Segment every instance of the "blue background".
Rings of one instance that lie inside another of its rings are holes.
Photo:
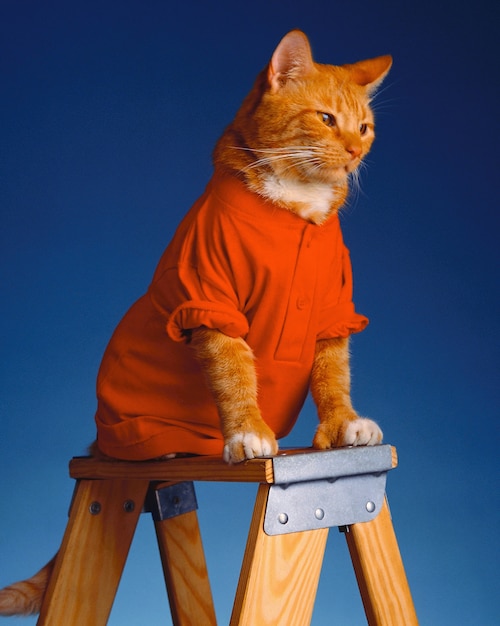
[[[32,574],[56,552],[64,530],[73,484],[66,471],[69,458],[82,453],[94,437],[95,377],[106,342],[127,307],[146,290],[157,261],[182,216],[211,177],[211,148],[284,33],[298,26],[309,35],[317,61],[338,64],[387,53],[394,55],[394,66],[376,101],[378,136],[360,187],[343,213],[342,224],[354,265],[356,305],[372,322],[353,342],[353,397],[359,411],[380,421],[386,441],[398,447],[400,465],[388,477],[388,491],[396,531],[421,624],[433,626],[492,626],[499,623],[498,588],[498,303],[498,4],[492,0],[458,4],[449,0],[290,3],[276,0],[245,2],[75,1],[71,2],[3,0],[0,7],[0,204],[1,289],[0,586]],[[228,623],[253,502],[254,485],[197,485],[200,518],[219,623]],[[168,624],[170,617],[151,520],[142,516],[109,624],[114,625]],[[313,621],[314,626],[364,624],[363,612],[343,537],[331,530]],[[309,402],[285,445],[309,445],[317,418]],[[34,618],[9,622],[34,625]]]

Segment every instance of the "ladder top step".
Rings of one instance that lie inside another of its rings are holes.
[[[69,466],[71,477],[77,479],[112,479],[116,478],[172,482],[189,481],[240,482],[251,482],[277,484],[282,484],[362,474],[369,474],[387,471],[397,466],[397,453],[395,447],[386,444],[376,446],[343,448],[319,451],[311,448],[285,449],[273,457],[253,459],[229,466],[218,456],[197,456],[171,459],[163,461],[142,461],[138,462],[114,460],[104,461],[89,457],[76,457],[71,460]]]

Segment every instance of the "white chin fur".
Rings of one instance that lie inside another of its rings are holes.
[[[261,192],[265,197],[274,202],[289,204],[294,204],[298,203],[303,206],[296,210],[302,218],[307,220],[314,216],[321,216],[326,217],[335,198],[335,190],[331,184],[321,183],[307,183],[286,179],[281,179],[275,176],[270,175],[264,179]]]

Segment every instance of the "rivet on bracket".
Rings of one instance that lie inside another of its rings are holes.
[[[325,515],[325,511],[321,508],[317,508],[315,511],[314,516],[315,514],[316,519],[321,520],[323,519]]]
[[[287,514],[285,513],[280,513],[278,516],[278,520],[280,524],[287,524],[288,520],[289,519]]]
[[[196,497],[193,483],[188,480],[183,482],[161,486],[161,485],[150,491],[147,498],[145,510],[151,512],[155,521],[161,521],[175,517],[190,512],[195,511],[197,507]]]

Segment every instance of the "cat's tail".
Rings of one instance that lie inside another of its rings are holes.
[[[55,557],[49,562],[42,569],[29,579],[15,583],[0,590],[0,616],[27,615],[36,614],[40,612],[43,599],[54,565]]]

